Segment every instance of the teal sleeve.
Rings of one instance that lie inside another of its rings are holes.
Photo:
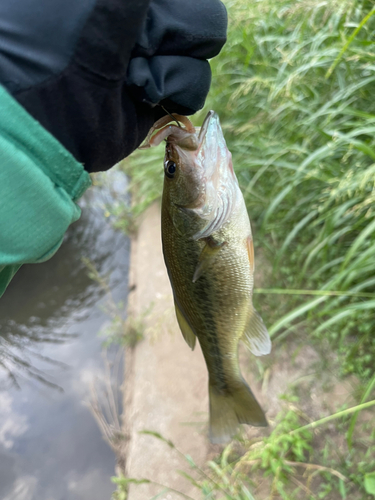
[[[89,175],[67,150],[20,106],[4,89],[0,86],[0,296],[2,295],[13,276],[23,263],[38,263],[48,259],[55,253],[61,244],[65,233],[69,225],[80,217],[80,209],[75,202],[91,184]]]

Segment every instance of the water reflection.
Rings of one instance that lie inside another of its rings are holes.
[[[114,172],[104,177],[105,184],[90,191],[83,201],[83,216],[71,229],[58,253],[44,264],[24,266],[15,277],[0,302],[0,498],[8,500],[100,500],[109,499],[113,488],[109,480],[114,471],[114,455],[102,438],[94,420],[83,402],[88,396],[90,384],[102,369],[101,342],[98,333],[108,319],[101,307],[106,301],[105,293],[99,284],[90,279],[81,257],[90,258],[100,273],[108,276],[115,300],[126,301],[129,245],[128,239],[113,230],[104,213],[105,204],[124,198],[125,180],[121,173]]]

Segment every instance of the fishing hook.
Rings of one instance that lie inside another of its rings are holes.
[[[176,122],[179,128],[182,128],[181,125],[177,119],[167,110],[160,104],[159,104],[162,109]]]

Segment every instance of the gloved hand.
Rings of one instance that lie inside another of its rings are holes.
[[[202,107],[210,85],[210,71],[207,59],[217,54],[226,40],[226,9],[219,0],[149,0],[44,0],[1,0],[0,5],[0,82],[31,115],[35,118],[90,172],[108,169],[137,148],[156,119],[163,114],[157,104],[162,103],[169,112],[193,113]]]
[[[203,107],[211,83],[211,71],[207,59],[217,56],[225,42],[227,22],[225,7],[219,0],[195,0],[187,2],[186,0],[152,0],[142,32],[133,51],[128,70],[128,84],[136,91],[137,98],[153,105],[162,104],[168,111],[183,114],[192,114]]]

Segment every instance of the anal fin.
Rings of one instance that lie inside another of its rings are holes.
[[[175,301],[175,308],[177,320],[181,331],[184,338],[189,347],[193,350],[194,350],[196,341],[196,336],[189,325],[183,314],[178,306]]]
[[[257,356],[266,355],[271,352],[271,340],[268,332],[259,313],[252,307],[248,318],[248,321],[241,339],[253,354]]]

